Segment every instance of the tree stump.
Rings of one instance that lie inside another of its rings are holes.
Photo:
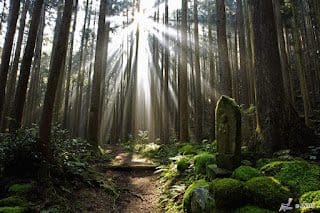
[[[215,113],[216,115],[216,131],[217,149],[218,153],[216,158],[218,167],[223,169],[232,170],[241,165],[241,160],[241,115],[240,108],[237,104],[234,99],[226,96],[222,96],[219,100],[217,104]]]

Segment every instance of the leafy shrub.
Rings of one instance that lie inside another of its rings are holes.
[[[207,165],[214,164],[216,160],[215,161],[215,156],[213,154],[205,153],[201,153],[203,154],[199,154],[194,157],[194,161],[195,171],[197,174],[206,174],[206,169]]]
[[[197,150],[196,149],[193,145],[189,144],[185,145],[181,148],[179,149],[179,153],[183,154],[184,155],[196,154]]]
[[[242,181],[246,181],[252,179],[250,178],[261,176],[261,175],[260,171],[252,167],[248,166],[240,166],[233,172],[232,177],[238,180]]]
[[[272,177],[256,177],[251,179],[245,183],[245,189],[247,194],[248,200],[249,201],[258,206],[264,208],[276,210],[282,202],[285,203],[291,196],[289,189],[281,185],[279,181],[276,179]]]
[[[217,179],[213,181],[210,185],[210,192],[212,192],[213,193],[217,209],[218,208],[224,208],[222,209],[229,208],[234,208],[238,207],[242,205],[244,198],[243,194],[244,196],[243,184],[238,180],[233,179],[229,178],[225,178],[221,179]]]
[[[265,165],[261,169],[265,174],[275,176],[283,185],[287,186],[295,193],[299,196],[309,191],[315,191],[320,189],[320,168],[318,165],[312,164],[302,160],[294,160],[292,161],[275,161]]]
[[[34,175],[40,167],[43,162],[41,154],[38,150],[38,141],[36,135],[37,130],[34,128],[29,129],[19,129],[16,133],[12,134],[0,134],[0,172],[7,175],[27,176]]]
[[[189,159],[185,157],[181,158],[177,163],[177,170],[181,173],[188,169],[190,165]]]

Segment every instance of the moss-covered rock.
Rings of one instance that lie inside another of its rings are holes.
[[[183,197],[183,206],[184,212],[191,213],[191,203],[192,197],[194,193],[194,191],[198,188],[203,188],[208,190],[209,184],[209,183],[204,180],[199,180],[197,181],[196,181],[189,186],[185,192],[185,193]]]
[[[32,190],[33,186],[31,183],[21,183],[19,184],[14,184],[9,187],[8,192],[11,194],[19,195],[23,195],[28,193]]]
[[[315,164],[309,163],[303,160],[294,160],[292,161],[275,161],[265,165],[261,169],[261,171],[268,175],[271,175],[277,178],[283,185],[288,186],[290,190],[299,196],[309,191],[313,191],[320,190],[320,167]]]
[[[206,169],[207,165],[214,164],[215,162],[215,156],[213,154],[205,153],[201,153],[203,154],[199,154],[194,157],[194,161],[195,171],[197,174],[206,174]]]
[[[193,155],[197,153],[197,149],[192,145],[190,144],[186,144],[188,145],[185,145],[179,149],[179,153],[183,154],[184,155]]]
[[[234,211],[234,213],[271,213],[275,211],[271,211],[266,209],[260,208],[256,206],[247,205],[247,206],[242,207]]]
[[[177,170],[181,173],[185,171],[185,170],[189,168],[190,164],[189,159],[185,157],[181,158],[177,163]]]
[[[197,187],[193,192],[191,198],[191,212],[194,213],[211,213],[212,211],[215,207],[214,199],[210,196],[208,187]]]
[[[210,191],[213,195],[215,200],[215,204],[217,208],[219,208],[226,209],[224,208],[232,209],[236,208],[242,205],[245,199],[244,195],[243,184],[238,180],[233,179],[229,178],[224,178],[222,179],[217,179],[213,181],[210,185]]]
[[[316,191],[311,191],[304,194],[300,197],[300,204],[307,203],[315,205],[313,209],[307,208],[302,208],[301,211],[304,212],[311,212],[311,209],[314,212],[320,212],[320,190]]]
[[[27,208],[23,207],[15,206],[17,207],[0,207],[0,213],[23,213],[27,211]]]
[[[28,206],[28,205],[25,199],[17,196],[11,196],[0,200],[0,207],[11,206],[9,207],[20,206],[24,207]]]
[[[264,208],[276,210],[279,206],[282,203],[286,203],[288,200],[288,198],[292,197],[292,196],[288,188],[281,185],[281,183],[276,179],[272,177],[256,177],[251,179],[244,184],[246,192],[248,199],[249,202],[257,206]]]
[[[232,177],[238,180],[243,181],[247,181],[251,179],[252,178],[261,176],[261,175],[260,171],[250,166],[240,166],[233,172]]]
[[[206,171],[206,180],[207,178],[210,182],[211,181],[216,178],[216,175],[215,170],[217,167],[217,165],[215,164],[209,164],[208,166],[207,164]]]

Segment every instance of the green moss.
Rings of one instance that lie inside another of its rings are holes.
[[[15,196],[11,196],[0,200],[0,207],[9,206],[13,207],[16,206],[21,206],[26,207],[28,205],[25,199]]]
[[[214,171],[217,167],[217,165],[215,164],[209,164],[211,165],[207,165],[206,170],[206,178],[211,181],[214,179],[215,179],[216,175],[216,172]]]
[[[23,183],[19,184],[15,184],[9,187],[8,191],[12,194],[21,195],[25,194],[31,191],[33,187],[31,183]]]
[[[252,178],[256,177],[261,176],[261,175],[260,171],[252,167],[248,166],[240,166],[233,172],[232,177],[241,181],[247,181],[251,179]]]
[[[0,213],[23,213],[27,211],[28,210],[24,207],[20,207],[16,206],[17,207],[0,207]]]
[[[179,149],[179,153],[186,155],[189,155],[196,154],[197,150],[193,145],[189,144],[185,145]]]
[[[209,183],[204,180],[200,180],[196,181],[189,186],[185,192],[183,198],[183,208],[185,212],[190,212],[191,210],[191,199],[194,192],[196,188],[202,187],[203,188],[207,188],[209,187]]]
[[[311,210],[315,210],[320,211],[320,190],[316,191],[311,191],[306,193],[302,195],[299,201],[300,201],[300,205],[302,203],[311,203],[315,205],[315,208]],[[305,208],[301,208],[302,212],[308,212],[310,209]]]
[[[251,179],[245,183],[245,189],[250,202],[260,207],[277,210],[275,209],[279,208],[279,203],[286,202],[291,196],[291,194],[288,188],[281,185],[281,183],[276,179],[272,177],[256,177]]]
[[[315,191],[320,189],[320,168],[318,165],[312,164],[302,160],[295,160],[291,161],[278,161],[272,162],[262,167],[261,171],[268,175],[274,176],[284,185],[289,187],[292,192],[299,196],[309,191]]]
[[[185,171],[190,165],[189,159],[185,157],[184,157],[180,159],[177,164],[177,170],[181,173]]]
[[[217,179],[213,181],[210,185],[210,192],[212,192],[214,196],[215,202],[217,208],[235,208],[240,207],[244,200],[243,185],[239,180],[237,180],[229,178],[224,178],[222,179]]]
[[[272,159],[262,158],[260,159],[256,162],[256,166],[257,168],[261,168],[267,164],[268,164],[273,161]]]
[[[215,156],[213,154],[205,153],[201,153],[203,154],[199,154],[194,157],[194,161],[195,171],[197,174],[206,174],[206,169],[207,165],[214,164],[215,162]]]
[[[256,206],[252,206],[248,205],[249,206],[245,206],[238,209],[233,212],[236,213],[271,213],[274,212],[266,209],[264,209],[260,208]]]

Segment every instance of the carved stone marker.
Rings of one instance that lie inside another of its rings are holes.
[[[226,96],[222,96],[219,100],[217,104],[215,113],[216,119],[215,126],[216,124],[216,131],[217,149],[218,153],[216,158],[218,167],[223,169],[232,170],[241,165],[241,161],[240,157],[241,153],[241,115],[240,108],[237,104],[234,99]]]

